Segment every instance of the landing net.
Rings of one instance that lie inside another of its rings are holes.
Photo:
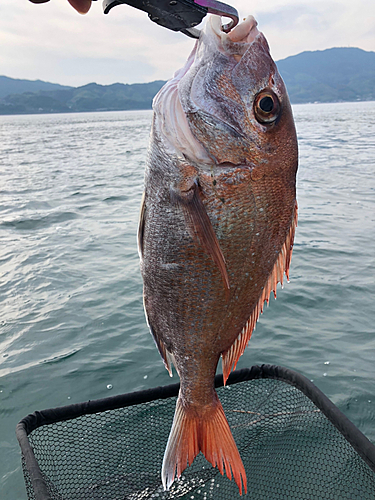
[[[212,467],[201,453],[168,492],[163,491],[160,474],[164,452],[172,422],[179,384],[168,386],[34,413],[24,418],[17,426],[17,435],[22,451],[22,463],[28,499],[39,500],[84,500],[199,499],[230,500],[239,498],[237,486]],[[300,374],[282,367],[262,365],[232,373],[226,387],[222,387],[222,376],[215,377],[216,386],[247,474],[248,494],[241,497],[255,500],[319,500],[326,499],[375,500],[375,448],[359,430],[308,380]]]

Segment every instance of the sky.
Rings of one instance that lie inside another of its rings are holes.
[[[125,83],[138,83],[169,79],[185,62],[194,44],[194,40],[161,27],[150,21],[145,13],[125,5],[114,7],[108,15],[104,15],[101,0],[94,2],[88,14],[80,15],[64,0],[52,0],[48,3],[34,4],[26,0],[0,0],[0,75],[16,78],[34,80],[38,79],[66,85],[78,86],[93,82],[105,85],[118,82]],[[358,47],[368,51],[375,51],[375,0],[223,0],[236,8],[242,18],[250,14],[254,15],[270,46],[272,56],[276,61],[308,50],[322,50],[333,47]]]

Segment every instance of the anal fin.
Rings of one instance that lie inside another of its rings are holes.
[[[146,209],[145,196],[145,192],[143,192],[140,209],[138,228],[137,237],[138,249],[138,253],[141,259],[143,258],[143,239],[144,235],[145,217]]]
[[[172,362],[173,358],[172,354],[168,351],[163,341],[156,336],[153,331],[151,326],[149,324],[150,331],[163,361],[164,365],[168,372],[170,377],[174,376],[173,375],[172,368]]]
[[[242,330],[230,348],[226,351],[222,353],[222,365],[224,384],[225,384],[231,371],[236,369],[236,366],[240,357],[244,352],[254,330],[259,317],[263,312],[264,302],[269,303],[269,298],[272,290],[276,299],[276,288],[279,281],[283,286],[283,278],[284,272],[289,281],[289,271],[292,253],[295,231],[297,226],[298,214],[298,208],[296,201],[292,222],[287,236],[276,261],[263,289],[258,301],[255,305],[253,310],[250,316]]]
[[[144,304],[145,318],[151,334],[161,356],[166,369],[171,377],[173,376],[172,369],[172,365],[173,357],[171,353],[167,349],[163,341],[155,332],[149,320],[147,312],[145,296],[143,298]]]

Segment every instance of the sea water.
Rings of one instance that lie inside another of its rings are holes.
[[[142,286],[136,244],[136,235],[151,117],[151,111],[5,116],[0,117],[0,498],[4,500],[26,499],[19,448],[14,432],[17,422],[33,411],[115,395],[171,383],[145,322],[142,303]],[[375,102],[296,105],[293,109],[299,138],[300,162],[298,177],[299,220],[292,261],[290,283],[285,285],[262,315],[246,351],[238,363],[238,369],[264,363],[278,364],[299,371],[313,381],[354,423],[369,439],[375,442],[375,269]]]

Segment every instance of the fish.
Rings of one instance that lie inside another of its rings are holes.
[[[236,482],[240,495],[247,492],[246,472],[220,401],[214,387],[214,376],[221,356],[224,384],[245,349],[265,304],[285,275],[288,280],[295,230],[297,223],[296,174],[298,166],[298,145],[291,107],[285,85],[271,56],[265,36],[259,31],[254,17],[250,16],[228,33],[223,32],[220,16],[209,17],[185,65],[156,95],[153,102],[153,114],[138,232],[138,245],[143,286],[143,298],[147,323],[165,365],[171,376],[173,364],[180,378],[180,388],[173,421],[163,460],[161,476],[164,489],[168,489],[200,452],[224,475]]]

